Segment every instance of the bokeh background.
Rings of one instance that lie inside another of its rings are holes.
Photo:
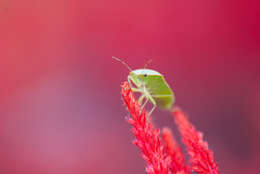
[[[168,82],[175,92],[177,105],[185,110],[196,127],[204,133],[205,137],[214,153],[222,174],[230,174],[259,173],[260,151],[260,106],[260,41],[259,2],[242,0],[166,0],[162,1],[154,0],[145,1],[132,0],[0,0],[0,165],[0,173],[7,174],[104,174],[134,174],[143,174],[145,164],[140,155],[139,151],[131,142],[134,138],[125,118],[128,114],[120,97],[120,84],[127,79],[128,70],[119,63],[112,60],[110,56],[116,56],[126,60],[133,69],[142,68],[149,58],[153,60],[149,67],[164,74]],[[169,126],[178,138],[176,127],[169,113],[156,110],[152,116],[158,127]]]

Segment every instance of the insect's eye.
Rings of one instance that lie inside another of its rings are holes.
[[[147,77],[147,74],[144,74],[144,77]]]

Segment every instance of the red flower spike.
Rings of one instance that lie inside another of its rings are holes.
[[[172,133],[170,129],[166,128],[164,128],[162,133],[162,137],[165,143],[167,153],[169,154],[171,161],[171,165],[170,167],[173,173],[182,174],[189,174],[190,172],[188,167],[185,162],[184,155],[181,149],[175,140]]]
[[[167,155],[164,147],[159,136],[160,130],[154,128],[151,123],[147,122],[146,118],[148,113],[144,110],[141,111],[141,107],[140,106],[134,97],[132,92],[129,86],[128,82],[124,82],[122,86],[122,90],[121,91],[123,99],[132,117],[127,120],[133,126],[132,130],[134,135],[135,135],[136,139],[133,143],[136,144],[142,153],[142,157],[146,160],[147,164],[146,171],[149,174],[170,174],[169,170],[170,162],[169,156]]]
[[[177,124],[180,132],[182,136],[182,139],[184,143],[187,147],[189,156],[190,156],[191,169],[199,174],[219,174],[218,166],[214,160],[213,153],[212,151],[208,149],[208,145],[207,142],[203,141],[203,136],[201,132],[197,131],[193,125],[189,122],[184,112],[183,112],[179,109],[175,109],[173,112],[176,124]]]

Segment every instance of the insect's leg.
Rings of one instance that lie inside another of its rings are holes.
[[[143,100],[145,96],[143,93],[139,98],[138,101],[138,102],[141,106]]]
[[[142,105],[139,113],[140,114],[141,114],[145,106],[149,100],[147,97],[145,101]],[[144,96],[145,96],[145,95],[144,94]]]
[[[127,80],[128,78],[128,81],[130,88],[133,88],[132,80],[131,76],[128,76]]]
[[[149,95],[149,99],[153,105],[153,107],[148,114],[148,116],[150,116],[156,107],[156,103],[154,99],[150,96]]]
[[[155,104],[148,114],[148,116],[150,116],[156,107],[156,106]]]
[[[142,104],[141,109],[142,110],[143,110],[145,106],[149,100],[150,99],[146,98],[145,102]]]
[[[142,90],[138,88],[133,87],[132,80],[130,76],[128,76],[128,82],[130,87],[133,92],[142,92]]]
[[[153,108],[151,110],[148,114],[148,117],[150,116],[153,111],[156,107],[156,102],[153,98],[151,94],[150,94],[148,89],[144,86],[143,88],[144,94],[147,99],[147,101],[146,100],[145,105],[148,100],[149,101],[153,104]],[[146,118],[148,119],[150,118]]]
[[[143,91],[142,89],[143,93],[142,95],[146,98],[146,99],[144,103],[142,104],[141,109],[142,111],[149,100],[149,94],[145,86],[143,86]]]
[[[142,93],[142,91],[140,89],[136,88],[132,88],[130,89],[134,92],[138,92]]]

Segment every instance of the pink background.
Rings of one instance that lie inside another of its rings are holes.
[[[175,92],[177,105],[185,110],[196,127],[204,133],[205,137],[214,153],[222,174],[259,173],[260,121],[260,41],[259,2],[242,0],[166,0],[162,1],[154,0],[145,1],[133,0],[30,0],[0,0],[0,7],[0,173],[5,174],[116,174],[144,174],[144,163],[137,148],[131,144],[133,136],[125,119],[127,114],[120,96],[120,84],[125,81],[128,73],[127,69],[120,64],[112,60],[110,56],[117,56],[127,61],[132,68],[142,68],[149,58],[153,60],[150,67],[162,73]],[[158,127],[167,126],[172,128],[177,136],[176,127],[169,113],[156,110],[152,116]]]

